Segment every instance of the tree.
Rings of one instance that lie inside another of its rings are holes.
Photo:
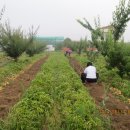
[[[67,47],[71,44],[72,40],[70,38],[66,38],[66,40],[65,38],[63,42],[64,46],[68,46]]]
[[[115,45],[114,47],[115,41],[114,43],[113,35],[111,31],[111,29],[106,35],[106,36],[105,40],[101,42],[101,46],[100,50],[102,55],[104,56],[108,56],[110,51],[113,49],[114,49]]]
[[[46,46],[47,45],[41,42],[36,40],[35,38],[39,28],[39,25],[34,31],[34,29],[33,25],[29,30],[28,39],[28,41],[26,49],[26,55],[27,53],[30,57],[34,55],[35,54],[39,53],[45,49]]]
[[[63,42],[63,47],[67,47],[70,48],[74,51],[76,46],[75,45],[76,42],[72,41],[70,38],[66,38]]]
[[[32,24],[31,28],[29,28],[28,40],[28,44],[34,43],[33,42],[35,39],[35,37],[39,29],[39,25],[34,31],[34,26]]]
[[[125,45],[126,44],[121,43],[123,44],[114,44],[114,45],[113,49],[110,50],[108,56],[108,60],[107,58],[110,67],[115,68],[113,67],[117,67],[119,70],[119,74],[122,78],[125,73],[125,67],[126,63],[125,56],[126,56],[123,50]]]
[[[26,50],[26,55],[27,53],[30,57],[34,55],[35,54],[37,54],[45,50],[46,44],[35,40],[34,42],[33,40],[33,43],[29,45],[27,49]]]
[[[6,23],[5,26],[1,26],[0,31],[0,36],[1,42],[0,40],[0,45],[5,53],[9,56],[16,60],[17,62],[18,57],[25,51],[27,40],[23,33],[23,30],[22,32],[21,27],[17,28],[18,29],[13,29],[11,28],[9,23]]]
[[[77,47],[75,47],[77,51],[78,54],[81,55],[81,51],[82,53],[83,49],[86,49],[87,45],[87,43],[86,38],[84,41],[81,37],[80,41],[75,43],[75,46]]]
[[[91,26],[89,22],[84,18],[85,23],[80,20],[77,20],[80,24],[91,32],[92,43],[93,45],[91,46],[96,46],[98,48],[99,47],[98,42],[99,44],[98,40],[100,39],[101,41],[103,39],[103,35],[100,29],[100,20],[98,16],[98,23],[95,18],[95,21],[94,19],[95,25],[95,29]]]
[[[113,29],[113,36],[115,41],[119,40],[119,39],[125,31],[125,29],[127,25],[127,23],[130,19],[129,14],[130,16],[130,1],[128,1],[127,7],[126,4],[126,0],[120,0],[119,6],[117,6],[115,11],[113,13],[113,21],[112,25]]]

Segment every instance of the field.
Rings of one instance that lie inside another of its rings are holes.
[[[10,77],[14,76],[14,79],[10,79],[5,77],[6,80],[1,80],[1,84],[2,84],[8,81],[2,88],[0,91],[0,118],[1,116],[0,129],[3,130],[67,130],[98,130],[125,129],[130,128],[129,124],[130,118],[129,114],[130,114],[129,110],[130,106],[128,101],[129,97],[122,89],[117,88],[113,86],[113,82],[109,83],[108,79],[111,72],[104,72],[105,66],[105,62],[101,56],[94,62],[100,74],[100,78],[97,84],[89,84],[83,85],[80,79],[80,74],[82,73],[87,61],[87,56],[83,55],[79,56],[74,54],[70,57],[65,57],[63,53],[59,52],[53,52],[55,53],[43,54],[39,54],[31,58],[25,56],[21,57],[23,61],[27,58],[29,58],[27,63],[20,66],[19,70],[15,72],[12,68],[11,71],[6,71],[6,68],[10,67],[10,63],[13,67],[17,68],[21,62],[16,63],[11,61],[5,65],[2,66],[1,69],[3,68],[3,74],[4,72]],[[111,89],[112,87],[116,89],[122,93],[117,95],[114,90]],[[130,83],[127,81],[123,81],[123,83]],[[109,77],[114,80],[115,75],[113,77]],[[120,84],[119,80],[115,84]]]
[[[27,2],[6,1],[2,0],[5,6],[0,9],[0,130],[130,130],[130,41],[124,36],[129,34],[125,33],[127,25],[130,20],[130,0],[120,0],[113,3],[112,2],[107,3],[92,1],[80,1],[76,0],[75,3],[68,1],[57,2],[51,3],[54,1],[41,1],[41,3],[36,1],[26,3]],[[93,22],[91,24],[95,6],[96,8],[95,13],[103,13],[93,18]],[[81,34],[80,26],[87,30],[86,33]],[[8,16],[13,19],[12,23],[6,18]],[[112,19],[108,16],[111,12]],[[88,18],[83,17],[84,13]],[[19,23],[25,26],[18,26]],[[100,15],[102,16],[102,20],[100,19]],[[35,25],[30,25],[35,23]]]

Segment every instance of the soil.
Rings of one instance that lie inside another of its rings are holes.
[[[47,60],[48,56],[45,56],[45,57],[37,61],[29,68],[24,71],[25,72],[21,74],[14,80],[7,85],[1,90],[0,91],[0,118],[3,119],[6,117],[11,107],[15,105],[20,99],[22,96],[22,95],[29,86],[32,80],[33,80],[37,73],[40,69],[41,65]]]
[[[105,90],[105,86],[101,83],[90,83],[88,84],[84,84],[88,89],[90,94],[93,98],[94,99],[96,104],[101,108],[100,111],[102,115],[109,116],[111,120],[111,130],[130,130],[130,105],[128,104],[126,104],[122,101],[115,97],[112,93],[108,92],[106,94]],[[71,65],[78,74],[80,76],[84,69],[83,68],[77,60],[71,57],[69,57],[69,60]],[[103,102],[105,102],[104,105],[103,107]]]

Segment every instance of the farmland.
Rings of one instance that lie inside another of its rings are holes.
[[[129,93],[130,83],[128,80],[124,80],[120,78],[114,69],[112,70],[108,70],[106,67],[106,63],[103,57],[101,56],[102,57],[98,56],[94,63],[97,68],[98,72],[100,73],[100,77],[98,83],[98,85],[90,86],[88,85],[90,95],[95,99],[97,105],[102,107],[101,113],[107,115],[109,115],[112,122],[111,123],[113,129],[119,129],[117,128],[125,129],[129,128],[129,124],[130,116],[129,117],[130,111],[129,112],[130,104]],[[73,58],[70,58],[70,62],[71,64],[74,68],[76,72],[80,75],[83,70],[83,65],[85,68],[86,63],[88,60],[86,56],[84,55],[81,56],[73,55]]]
[[[74,4],[72,3],[65,4],[64,2],[59,2],[55,7],[53,1],[44,4],[39,2],[35,3],[32,11],[29,6],[35,1],[28,3],[18,2],[17,7],[12,1],[7,6],[8,13],[14,9],[16,13],[15,25],[11,25],[9,21],[3,22],[4,14],[6,17],[6,8],[4,5],[0,11],[0,130],[130,130],[130,42],[126,41],[123,35],[130,20],[130,0],[119,0],[119,4],[115,8],[112,14],[112,20],[108,22],[104,17],[108,25],[105,26],[100,24],[100,17],[94,18],[94,24],[92,24],[89,15],[85,18],[81,19],[74,18],[75,22],[88,31],[90,35],[86,34],[78,40],[73,39],[73,36],[64,38],[62,35],[71,36],[71,29],[75,31],[73,35],[81,36],[81,32],[76,30],[77,25],[70,21],[72,16],[80,17],[80,8],[85,9],[92,4],[92,7],[88,9],[93,11],[96,6],[100,4],[99,9],[102,6],[100,2],[95,5],[96,1],[89,4],[87,0],[84,7],[79,7],[83,2],[79,1],[80,4],[76,4],[78,0]],[[23,28],[33,23],[38,24],[36,28],[33,24],[26,30],[21,27],[23,26],[16,27],[18,19],[21,24],[24,20]],[[22,3],[29,10],[24,15],[20,15],[21,11],[23,13],[26,9],[22,7]],[[49,5],[53,5],[54,9],[44,11],[41,9],[48,9]],[[34,18],[27,24],[27,19],[31,17]],[[51,36],[49,37],[45,34],[52,35],[60,35],[58,36]],[[43,28],[39,32],[41,22]],[[67,4],[67,11],[63,9]],[[16,10],[18,9],[23,9],[17,13]],[[108,18],[110,17],[105,14],[106,8],[103,12]],[[74,9],[79,12],[72,14],[70,13],[75,13]],[[85,14],[83,10],[81,17]],[[37,9],[35,4],[39,4]],[[52,32],[54,28],[56,32]],[[8,7],[12,4],[11,8]],[[37,20],[38,23],[34,21]]]
[[[36,55],[32,58],[32,62],[26,67],[21,68],[22,72],[21,71],[17,71],[15,79],[4,86],[0,93],[1,95],[0,100],[1,114],[1,130],[8,130],[23,129],[28,130],[53,129],[57,130],[62,129],[68,130],[73,129],[82,130],[86,129],[95,130],[105,130],[122,128],[129,124],[129,104],[128,100],[130,95],[124,94],[122,90],[117,87],[117,89],[120,93],[113,90],[110,88],[116,88],[113,86],[113,82],[108,82],[109,75],[112,73],[114,75],[111,80],[117,75],[115,72],[109,72],[105,66],[105,61],[102,56],[97,58],[94,63],[100,75],[99,79],[98,84],[92,86],[87,84],[85,86],[81,83],[80,76],[88,60],[87,55],[83,53],[82,55],[73,54],[71,57],[65,57],[63,52],[55,52],[47,54],[47,59],[39,64],[36,76],[31,76],[34,74],[30,73],[31,67],[37,61],[42,58],[45,59],[46,55],[45,53]],[[2,93],[8,93],[8,98],[3,99]],[[116,111],[117,110],[125,110],[124,114]],[[116,80],[116,84],[120,84],[120,80]],[[17,88],[16,94],[14,94],[14,88]],[[128,81],[124,79],[123,83],[128,83]],[[21,77],[25,77],[25,81],[21,82],[23,78]],[[20,58],[27,58],[24,54],[24,56]],[[18,64],[17,62],[13,62],[14,64]],[[2,67],[6,67],[9,63]],[[11,84],[16,84],[15,87]],[[107,70],[104,72],[103,70]],[[2,100],[4,101],[2,104]],[[36,71],[36,65],[35,68]]]
[[[17,77],[17,74],[21,71],[22,74],[22,70],[23,70],[28,67],[32,65],[30,64],[32,64],[38,59],[41,57],[43,57],[43,54],[41,54],[37,55],[32,58],[28,57],[24,54],[22,55],[24,56],[21,56],[18,62],[14,62],[13,60],[8,57],[4,56],[6,55],[1,54],[0,59],[1,63],[0,70],[1,71],[0,76],[0,89],[6,85],[7,83],[8,85],[7,81],[8,83],[10,79],[11,80]]]
[[[82,84],[78,76],[71,67],[68,60],[63,54],[58,53],[56,54],[50,55],[48,60],[43,64],[41,69],[40,71],[32,82],[28,90],[23,94],[22,98],[17,104],[13,106],[5,121],[2,125],[3,129],[26,129],[30,129],[34,130],[43,129],[79,129],[83,130],[84,129],[104,129],[105,123],[99,113],[99,111],[94,103],[94,100],[92,99],[87,91]]]

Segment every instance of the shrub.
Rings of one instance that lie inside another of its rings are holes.
[[[30,46],[29,44],[26,50],[26,55],[27,53],[30,57],[34,55],[35,54],[37,54],[41,52],[42,50],[43,52],[46,46],[46,44],[36,41],[32,42],[34,43],[30,43]]]
[[[25,36],[24,35],[22,30],[20,29],[22,28],[12,29],[9,24],[10,23],[6,23],[5,26],[1,26],[0,35],[0,40],[1,38],[0,45],[5,53],[12,58],[15,59],[16,62],[18,58],[25,50],[27,41]]]

